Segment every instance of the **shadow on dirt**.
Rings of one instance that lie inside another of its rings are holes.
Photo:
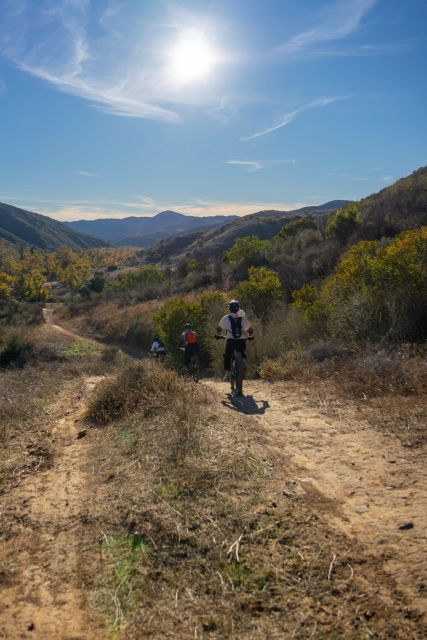
[[[269,402],[266,400],[257,400],[251,395],[235,397],[231,393],[227,395],[228,401],[223,400],[222,403],[224,406],[241,413],[249,415],[263,415],[269,407]]]

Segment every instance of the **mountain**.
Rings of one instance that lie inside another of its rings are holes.
[[[18,208],[8,204],[0,203],[0,239],[16,246],[32,246],[44,250],[54,250],[65,245],[73,249],[84,249],[96,247],[107,246],[105,242],[93,237],[87,236],[72,230],[60,222],[43,215]]]
[[[99,219],[91,221],[82,220],[64,223],[70,228],[76,231],[86,233],[102,239],[116,246],[148,247],[163,239],[200,229],[207,229],[219,226],[234,219],[236,216],[210,216],[204,217],[190,216],[168,210],[151,217],[145,216],[136,217],[136,216],[119,219]]]
[[[262,239],[270,239],[280,231],[284,224],[297,216],[312,215],[324,215],[335,211],[349,202],[344,200],[336,200],[317,206],[309,206],[290,211],[278,211],[274,210],[262,211],[237,218],[215,229],[203,230],[161,241],[146,251],[145,258],[150,261],[159,261],[168,259],[177,260],[186,256],[193,256],[200,260],[219,256],[233,244],[235,240],[239,237],[255,234]]]

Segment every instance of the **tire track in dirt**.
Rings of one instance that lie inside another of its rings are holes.
[[[329,516],[332,525],[356,539],[367,548],[373,557],[381,558],[385,569],[415,608],[426,618],[427,610],[427,466],[425,462],[425,449],[410,449],[405,447],[393,436],[381,433],[364,422],[348,407],[343,406],[338,417],[315,404],[308,388],[298,385],[273,384],[261,381],[246,381],[245,386],[246,398],[222,400],[226,407],[251,415],[264,426],[269,445],[279,454],[289,456],[295,467],[294,485],[290,490],[304,492],[304,486],[312,486],[330,500],[331,508]],[[207,381],[208,385],[223,396],[229,389],[221,382]],[[414,526],[407,529],[398,528],[409,523]],[[283,476],[283,487],[290,481]]]
[[[37,473],[26,479],[8,495],[8,501],[16,521],[20,523],[21,533],[7,542],[8,552],[14,559],[17,578],[9,588],[3,590],[2,603],[0,610],[0,637],[8,640],[34,638],[38,640],[96,640],[104,637],[91,622],[90,613],[85,605],[86,594],[82,585],[81,561],[84,554],[85,526],[88,516],[87,510],[89,486],[87,470],[88,454],[84,439],[78,437],[87,396],[104,377],[85,377],[83,387],[77,397],[76,406],[70,409],[76,397],[76,387],[69,388],[60,401],[56,411],[62,415],[52,427],[53,465],[46,471]]]

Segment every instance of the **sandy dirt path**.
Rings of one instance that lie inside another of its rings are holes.
[[[3,591],[0,609],[0,637],[8,640],[32,638],[39,640],[96,640],[105,637],[91,621],[91,615],[85,603],[81,566],[85,540],[85,522],[88,518],[87,507],[90,488],[87,454],[81,421],[87,397],[102,377],[86,377],[78,395],[72,384],[61,398],[55,412],[60,416],[54,424],[51,432],[53,456],[52,466],[48,470],[34,474],[23,481],[8,496],[8,503],[16,522],[20,523],[21,533],[7,542],[9,555],[13,557],[17,578],[16,583]]]
[[[252,381],[245,382],[245,399],[232,399],[228,394],[228,384],[208,380],[208,385],[218,391],[226,408],[250,415],[262,424],[269,446],[279,454],[289,456],[295,467],[295,478],[288,488],[290,492],[303,491],[310,484],[330,501],[330,523],[354,538],[369,549],[369,554],[380,559],[384,567],[416,610],[427,618],[427,470],[425,449],[411,449],[403,446],[395,437],[380,432],[359,418],[353,407],[339,406],[332,411],[320,405],[307,388],[301,385]]]
[[[10,555],[16,568],[17,580],[12,586],[3,591],[0,606],[0,638],[6,640],[31,638],[38,640],[103,640],[106,636],[93,619],[93,613],[87,606],[87,592],[82,583],[85,540],[85,525],[90,517],[88,510],[90,486],[90,454],[84,438],[85,430],[82,421],[88,397],[104,376],[88,376],[65,387],[52,412],[57,416],[51,431],[52,465],[48,470],[31,475],[7,495],[7,507],[20,527],[20,535],[12,537],[3,551]],[[46,322],[53,330],[73,339],[95,343],[53,323],[49,309],[44,309],[43,314]]]

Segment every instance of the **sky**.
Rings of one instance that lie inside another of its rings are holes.
[[[360,199],[427,164],[426,0],[179,0],[0,0],[0,200],[62,220],[153,215],[167,208],[193,215],[233,214],[242,215],[264,209],[290,209],[337,199]]]

